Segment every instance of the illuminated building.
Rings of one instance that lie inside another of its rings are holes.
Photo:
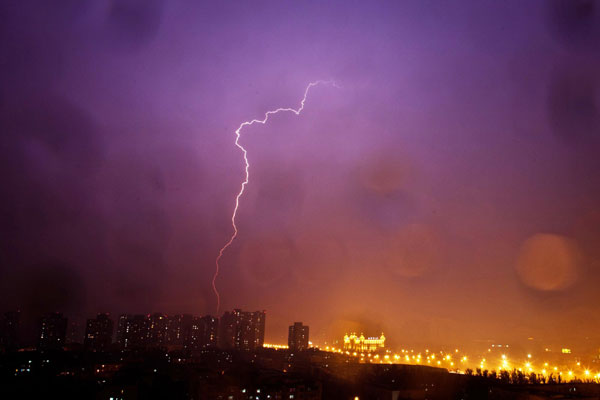
[[[262,347],[264,342],[265,326],[265,311],[245,312],[239,309],[235,309],[231,312],[225,312],[220,320],[219,328],[218,341],[219,347],[226,349],[252,350]]]
[[[112,338],[114,325],[113,321],[110,319],[109,314],[98,314],[96,318],[87,320],[84,341],[84,346],[87,350],[96,351],[104,351],[108,350],[112,342]]]
[[[84,337],[85,325],[83,325],[78,321],[69,320],[68,322],[66,334],[65,344],[81,344],[82,337]]]
[[[209,315],[200,318],[201,324],[201,330],[200,343],[203,348],[209,348],[216,347],[218,335],[219,323],[218,319]],[[264,325],[263,327],[263,337],[264,335]]]
[[[189,341],[186,342],[186,348],[195,349],[204,349],[216,347],[219,327],[219,320],[216,318],[208,315],[203,317],[194,318],[191,327],[191,332],[189,337]]]
[[[122,349],[130,349],[143,348],[148,344],[149,334],[149,320],[147,316],[143,315],[124,315],[126,314],[120,316],[117,330],[117,341]]]
[[[383,332],[380,337],[370,337],[366,338],[362,333],[359,337],[354,333],[349,335],[347,333],[344,337],[344,349],[349,351],[372,352],[381,349],[385,348],[385,337]]]
[[[308,349],[309,335],[309,327],[302,324],[302,322],[296,322],[291,326],[289,326],[288,343],[289,349],[295,351],[299,351]]]
[[[163,314],[159,313],[153,313],[149,318],[148,325],[149,323],[149,342],[148,344],[152,347],[161,347],[166,345],[168,341],[168,335],[169,321],[167,316]]]
[[[40,349],[58,349],[63,347],[65,343],[68,320],[62,313],[52,313],[41,319],[41,322],[39,340],[38,344]]]
[[[193,321],[194,319],[192,315],[188,314],[178,314],[168,318],[168,341],[169,345],[179,347],[187,346],[188,343],[189,345],[191,333]]]

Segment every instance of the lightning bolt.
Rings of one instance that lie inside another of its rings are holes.
[[[242,130],[246,127],[255,124],[266,124],[270,116],[282,112],[291,112],[298,116],[301,113],[305,106],[308,94],[312,87],[322,84],[328,84],[335,87],[339,87],[333,80],[326,81],[321,80],[309,83],[305,89],[303,97],[298,108],[279,108],[266,112],[263,119],[255,119],[241,123],[235,132],[236,137],[235,141],[235,145],[242,151],[245,164],[245,178],[235,199],[235,205],[231,219],[233,230],[232,236],[220,250],[215,262],[216,269],[212,281],[212,287],[217,299],[217,314],[218,316],[220,305],[220,295],[216,285],[216,280],[219,274],[220,266],[220,261],[225,251],[234,241],[238,234],[238,228],[236,224],[236,218],[239,207],[240,200],[249,181],[249,170],[250,166],[247,155],[247,151],[239,142]]]

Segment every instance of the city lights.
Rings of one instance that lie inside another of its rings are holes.
[[[452,355],[457,353],[456,349],[448,353],[443,351],[433,352],[428,348],[420,352],[413,350],[402,349],[397,353],[389,350],[385,350],[379,349],[374,354],[368,353],[366,359],[364,354],[346,352],[350,357],[355,358],[361,363],[382,363],[420,365],[423,357],[428,365],[432,364],[456,373],[464,374],[471,370],[477,373],[490,372],[488,365],[488,357],[471,357],[466,354],[462,353],[458,364],[454,362]],[[520,363],[517,357],[513,358],[506,352],[498,355],[496,371],[515,371],[524,372],[548,379],[558,379],[559,375],[563,381],[575,381],[582,379],[600,383],[600,372],[588,368],[582,369],[580,361],[572,361],[571,364],[566,363],[562,366],[556,365],[550,367],[547,361],[541,362],[535,358],[532,353],[523,354]],[[325,351],[337,352],[337,349],[326,346]],[[480,360],[474,365],[469,361],[473,359]]]

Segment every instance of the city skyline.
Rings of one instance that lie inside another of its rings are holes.
[[[60,329],[67,343],[85,344],[88,330],[112,329],[111,343],[120,344],[119,331],[125,328],[121,326],[122,321],[142,320],[143,327],[148,333],[147,340],[160,344],[162,339],[151,333],[158,325],[162,329],[172,329],[174,319],[180,325],[184,319],[189,326],[207,323],[214,325],[213,331],[224,331],[224,324],[231,326],[243,324],[259,323],[262,340],[246,350],[261,347],[260,343],[268,343],[269,347],[278,348],[289,347],[290,335],[298,323],[299,328],[306,328],[308,333],[308,326],[299,321],[289,325],[285,335],[272,334],[267,323],[268,310],[254,311],[246,311],[236,308],[229,311],[223,311],[221,315],[182,313],[166,314],[161,312],[133,313],[118,313],[114,314],[101,312],[91,316],[74,318],[68,314],[56,311],[41,316],[25,325],[20,311],[9,311],[0,313],[0,328],[6,335],[0,335],[0,339],[7,338],[9,342],[15,342],[15,335],[21,335],[21,347],[38,347],[45,320],[58,318],[67,321]],[[432,348],[450,350],[458,348],[468,351],[479,351],[496,347],[500,348],[512,346],[520,351],[533,350],[540,352],[545,351],[569,353],[575,348],[578,354],[593,358],[600,357],[600,349],[596,342],[587,337],[583,340],[575,342],[554,342],[542,337],[535,338],[530,337],[520,341],[506,342],[493,337],[468,343],[438,343],[424,342],[416,344],[394,337],[390,338],[382,332],[377,336],[378,329],[366,326],[358,329],[341,330],[330,336],[324,336],[322,332],[311,336],[311,347],[337,347],[345,352],[350,351],[366,353],[370,348],[373,352],[378,348],[392,349],[396,351],[407,348]],[[227,344],[219,343],[216,338],[211,338],[214,344],[226,349],[233,348],[231,343]],[[238,336],[236,348],[243,348]],[[248,322],[233,322],[238,320]]]
[[[100,313],[86,321],[85,335],[73,335],[68,332],[68,318],[57,311],[40,318],[35,346],[19,342],[19,312],[6,312],[0,320],[0,352],[30,351],[53,352],[61,351],[78,352],[99,352],[105,354],[133,353],[161,349],[179,357],[195,357],[219,350],[255,354],[264,349],[285,350],[291,355],[308,351],[330,353],[347,358],[348,362],[363,364],[397,364],[438,367],[454,373],[475,376],[504,380],[503,374],[524,374],[519,379],[544,383],[556,380],[560,383],[581,381],[600,382],[600,347],[591,352],[577,348],[549,348],[540,343],[531,342],[514,345],[486,343],[487,350],[479,353],[433,345],[422,349],[389,346],[383,333],[373,337],[352,332],[323,343],[310,341],[309,327],[301,322],[294,322],[288,329],[287,345],[265,342],[266,314],[265,310],[252,312],[235,309],[223,313],[219,319],[210,315],[198,316],[187,314],[168,315],[156,312],[147,314],[119,314],[116,325],[108,313]]]

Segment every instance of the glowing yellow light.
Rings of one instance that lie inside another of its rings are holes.
[[[585,375],[589,375],[590,373],[590,371],[588,370],[586,370],[584,371]]]
[[[531,354],[527,354],[527,357],[530,358],[532,357]]]

